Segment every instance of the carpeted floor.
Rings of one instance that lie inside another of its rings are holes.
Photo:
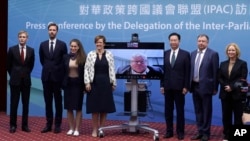
[[[44,127],[45,123],[45,117],[29,117],[29,126],[32,132],[28,133],[22,131],[20,126],[21,122],[21,118],[22,117],[18,116],[18,123],[17,132],[13,134],[9,133],[9,116],[4,113],[0,113],[0,141],[93,141],[99,141],[97,140],[106,141],[153,141],[153,133],[140,130],[139,133],[128,132],[124,132],[120,129],[114,130],[103,130],[105,136],[102,138],[95,138],[90,135],[92,130],[91,125],[91,119],[82,119],[82,125],[80,133],[80,136],[76,137],[71,136],[67,136],[66,133],[68,130],[68,126],[67,121],[64,117],[62,124],[62,132],[58,134],[54,134],[53,132],[45,133],[40,133],[40,130]],[[176,134],[173,138],[167,139],[163,139],[163,135],[165,132],[165,124],[161,122],[145,122],[152,128],[158,130],[159,134],[159,140],[177,141]],[[211,134],[210,141],[217,141],[222,140],[222,126],[212,126],[211,130]],[[185,126],[185,133],[186,133],[184,141],[189,141],[191,136],[196,132],[196,128],[194,124],[189,124]],[[114,120],[108,120],[106,123],[107,126],[112,125],[119,125],[124,123],[128,121]]]

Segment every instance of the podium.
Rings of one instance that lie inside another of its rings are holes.
[[[151,128],[146,124],[141,124],[138,117],[138,87],[139,85],[136,79],[132,79],[129,87],[131,88],[131,111],[130,118],[128,122],[120,125],[116,125],[110,126],[100,127],[98,130],[98,134],[100,138],[104,137],[104,133],[103,130],[109,130],[118,129],[122,129],[122,132],[126,132],[126,131],[130,132],[134,132],[139,133],[139,131],[140,129],[146,131],[152,132],[154,134],[153,137],[154,141],[159,141],[159,134],[158,130]]]

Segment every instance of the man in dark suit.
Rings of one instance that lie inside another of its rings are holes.
[[[145,75],[146,78],[156,79],[160,79],[161,78],[163,74],[163,70],[160,67],[156,66],[149,66],[147,62],[147,56],[144,54],[140,53],[136,53],[134,54],[133,54],[130,61],[130,65],[125,66],[123,67],[119,67],[117,70],[116,74],[123,75],[127,75],[131,74],[138,75]]]
[[[161,92],[164,96],[165,98],[165,112],[166,128],[166,133],[163,138],[168,138],[173,137],[173,119],[174,103],[176,107],[177,117],[177,123],[176,130],[178,137],[179,141],[180,140],[184,139],[184,129],[185,123],[184,112],[185,98],[185,94],[188,92],[190,79],[190,53],[186,51],[179,48],[180,41],[181,37],[178,33],[171,33],[168,37],[170,44],[171,49],[165,51],[164,56],[164,76],[162,81],[161,82]]]
[[[55,107],[55,111],[56,109],[55,115],[54,126],[55,124],[54,133],[60,133],[61,131],[62,113],[62,96],[61,89],[62,81],[64,76],[63,72],[63,56],[68,53],[67,52],[67,48],[66,43],[58,39],[56,39],[57,31],[58,33],[58,28],[57,24],[53,23],[52,23],[48,25],[49,40],[44,41],[40,45],[39,53],[40,57],[40,62],[42,66],[42,75],[41,77],[43,85],[44,98],[45,102],[46,118],[47,122],[45,128],[40,132],[44,133],[48,132],[52,130],[53,118],[53,99],[54,97]]]
[[[197,43],[198,49],[192,52],[191,55],[191,87],[190,92],[194,93],[193,94],[193,100],[196,118],[196,122],[198,130],[198,133],[192,137],[191,136],[191,140],[195,140],[200,139],[203,141],[205,141],[209,140],[210,134],[210,130],[212,115],[212,96],[216,94],[218,90],[218,81],[217,76],[219,65],[219,58],[218,53],[209,48],[208,49],[209,38],[206,34],[202,34],[197,37]]]
[[[28,37],[28,33],[25,31],[19,31],[18,36],[19,44],[14,46],[10,47],[7,54],[7,70],[10,77],[9,83],[10,85],[10,95],[11,93],[10,100],[10,128],[9,132],[11,133],[15,133],[16,131],[17,123],[17,112],[19,100],[21,94],[22,105],[23,103],[22,124],[22,131],[29,132],[31,131],[28,126],[29,101],[30,97],[31,77],[31,73],[33,69],[34,65],[35,54],[34,53],[34,49],[26,45],[26,44]]]

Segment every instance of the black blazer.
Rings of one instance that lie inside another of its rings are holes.
[[[172,69],[170,61],[170,56],[171,50],[168,50],[164,52],[164,77],[162,81],[161,82],[161,86],[165,88],[163,89],[168,89],[181,90],[184,88],[185,88],[189,89],[190,69],[190,53],[184,50],[180,49],[179,50],[177,57],[176,55],[176,60],[174,65]]]
[[[52,81],[57,82],[59,82],[63,80],[63,55],[67,54],[67,48],[66,43],[62,41],[57,39],[56,42],[53,54],[53,55],[51,58],[49,51],[49,40],[47,40],[41,43],[40,46],[39,50],[40,62],[42,66],[42,71],[41,78],[43,82],[48,81],[49,77],[50,77]]]
[[[233,99],[237,100],[243,98],[240,96],[242,96],[240,92],[236,90],[238,89],[234,87],[235,82],[240,79],[246,79],[248,74],[248,71],[247,64],[245,61],[238,59],[237,59],[231,71],[231,75],[229,77],[228,70],[229,64],[229,60],[228,60],[221,62],[220,67],[218,74],[218,77],[220,85],[220,91],[219,98],[224,99],[228,94],[229,93],[224,90],[224,86],[228,85],[230,86],[232,90],[230,93],[231,94],[232,94]]]
[[[33,69],[34,65],[35,56],[34,49],[26,45],[26,56],[24,61],[24,65],[21,61],[19,44],[14,46],[10,47],[7,54],[7,70],[10,77],[9,84],[12,85],[19,85],[21,84],[21,80],[23,77],[24,81],[24,84],[28,86],[31,86],[31,73]]]
[[[70,56],[70,55],[66,54],[68,55],[64,55],[63,59],[64,63],[64,74],[62,86],[63,88],[67,87],[68,83],[69,66]],[[79,73],[78,82],[81,84],[83,85],[81,86],[84,92],[85,87],[84,80],[84,64],[80,65],[78,65],[78,75]]]

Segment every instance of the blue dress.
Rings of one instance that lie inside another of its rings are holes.
[[[104,52],[101,59],[100,60],[97,54],[97,56],[94,67],[95,71],[93,83],[91,83],[91,91],[87,94],[86,105],[86,113],[97,113],[95,112],[102,113],[112,113],[116,111],[114,101],[112,89],[112,84],[110,83],[109,72],[109,67],[108,62],[105,55],[105,52]]]

